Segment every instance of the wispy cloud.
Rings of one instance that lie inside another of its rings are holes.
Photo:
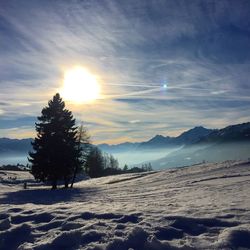
[[[25,126],[25,131],[33,127],[33,121],[25,118],[38,116],[42,108],[62,84],[63,71],[74,65],[82,65],[98,76],[102,87],[102,98],[94,104],[78,106],[68,103],[78,120],[86,121],[94,141],[122,141],[123,139],[140,140],[155,134],[174,134],[182,130],[199,124],[214,127],[221,127],[237,121],[241,122],[250,120],[249,110],[250,106],[250,79],[249,75],[250,57],[250,21],[249,17],[250,5],[247,1],[208,1],[195,2],[157,0],[153,1],[47,1],[23,1],[12,0],[0,2],[0,71],[0,84],[1,90],[0,119],[4,121],[4,128],[0,129],[0,136],[15,136],[13,125]],[[163,89],[163,84],[167,84],[167,89]],[[12,119],[9,123],[5,120]]]

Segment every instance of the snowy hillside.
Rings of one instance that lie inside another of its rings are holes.
[[[67,190],[61,189],[52,191],[35,183],[29,183],[27,191],[22,188],[22,180],[30,181],[29,173],[23,172],[0,172],[0,250],[23,249],[68,249],[99,249],[118,250],[132,249],[136,250],[183,249],[250,249],[250,162],[227,162],[219,164],[206,164],[183,168],[170,169],[163,171],[139,174],[129,174],[96,179],[79,182],[73,190]]]

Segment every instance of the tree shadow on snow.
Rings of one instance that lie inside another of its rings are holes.
[[[86,197],[92,196],[96,194],[98,190],[98,188],[93,188],[83,187],[85,188],[61,189],[52,190],[48,189],[30,189],[22,190],[14,192],[7,193],[2,197],[0,199],[0,204],[16,204],[14,205],[31,203],[36,204],[47,205],[64,202],[75,201],[81,202],[82,201],[88,200],[88,198]]]

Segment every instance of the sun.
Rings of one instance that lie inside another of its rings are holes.
[[[82,103],[91,102],[97,99],[100,95],[100,86],[95,76],[92,74],[86,69],[82,67],[78,66],[66,71],[64,75],[63,87],[61,91],[61,94],[64,99],[70,101],[77,103]]]

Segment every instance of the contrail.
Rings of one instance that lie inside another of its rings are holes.
[[[99,99],[109,99],[123,97],[135,96],[141,94],[145,94],[150,93],[157,92],[161,90],[161,87],[156,87],[158,88],[153,88],[148,90],[138,91],[131,92],[129,93],[114,95],[108,95],[102,96],[103,97]]]
[[[220,78],[211,80],[207,80],[196,82],[191,82],[187,83],[177,86],[172,86],[174,85],[169,86],[168,83],[165,88],[163,84],[159,85],[161,84],[155,82],[145,83],[147,84],[143,83],[136,82],[135,84],[131,83],[106,83],[105,85],[128,87],[146,88],[146,90],[136,91],[131,92],[122,94],[112,95],[106,95],[101,98],[102,99],[110,99],[114,98],[125,97],[134,96],[142,94],[146,94],[160,91],[165,90],[165,91],[173,89],[188,90],[208,91],[212,94],[220,94],[230,91],[229,89],[225,89],[221,90],[222,89],[206,88],[192,87],[192,85],[210,82],[218,82],[227,79],[232,79],[232,77],[223,77],[225,78]],[[177,83],[173,83],[171,84],[175,84]]]
[[[117,86],[132,87],[151,88],[153,88],[157,86],[160,87],[161,87],[165,84],[159,84],[159,82],[149,82],[145,83],[141,82],[137,82],[133,83],[105,83],[105,85]],[[225,78],[221,78],[210,80],[206,80],[194,82],[190,82],[179,85],[180,86],[167,86],[167,89],[197,89],[201,90],[200,88],[192,87],[187,87],[190,85],[202,83],[213,82],[217,82],[222,81],[228,79],[232,79],[232,77],[223,77]],[[176,83],[176,82],[171,82],[171,85],[177,84]],[[206,90],[210,90],[212,89],[206,88],[207,89],[202,88],[202,89]]]

